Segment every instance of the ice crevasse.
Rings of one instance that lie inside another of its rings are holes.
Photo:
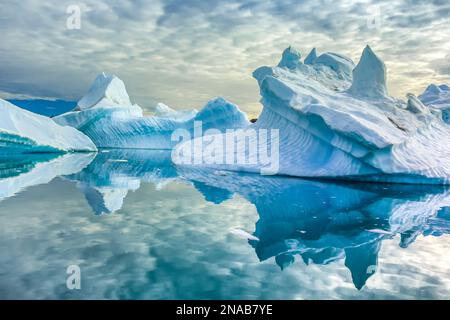
[[[62,125],[72,126],[90,137],[97,147],[104,148],[166,149],[171,149],[178,141],[172,139],[172,133],[178,129],[186,129],[186,131],[193,132],[196,121],[201,122],[202,130],[213,128],[221,130],[246,127],[249,123],[245,114],[235,105],[222,98],[217,98],[210,101],[199,112],[195,110],[188,110],[176,111],[161,103],[157,104],[153,116],[144,116],[142,108],[136,104],[132,104],[128,95],[123,81],[113,75],[107,75],[103,73],[98,76],[87,93],[79,102],[75,110],[54,118],[55,122]]]
[[[411,183],[449,184],[450,180],[450,126],[443,121],[441,111],[426,106],[414,95],[408,93],[406,101],[390,97],[386,85],[386,67],[368,45],[363,51],[359,63],[355,66],[351,59],[337,53],[324,53],[319,56],[314,48],[302,63],[300,53],[291,47],[284,51],[280,63],[275,67],[260,67],[252,74],[259,84],[263,109],[257,122],[247,127],[253,129],[279,129],[279,166],[276,174],[304,177],[318,177],[369,181]],[[228,170],[254,172],[261,172],[263,164],[257,164],[249,163],[232,164],[228,163],[199,164],[205,166]],[[191,147],[194,154],[203,150],[205,140],[186,142],[177,146],[175,152]],[[236,159],[236,153],[245,151],[232,149],[226,152],[225,158]],[[252,143],[255,137],[249,135],[242,138]],[[222,139],[221,134],[208,140]],[[182,163],[177,165],[195,165]]]
[[[88,137],[74,128],[59,125],[49,118],[41,115],[36,114],[18,107],[4,100],[0,99],[0,155],[7,155],[25,153],[44,153],[42,152],[57,153],[79,151],[97,151],[96,147]]]

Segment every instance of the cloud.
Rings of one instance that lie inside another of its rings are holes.
[[[87,89],[97,73],[104,71],[116,74],[124,80],[133,99],[144,107],[151,108],[160,100],[176,108],[201,107],[209,99],[221,95],[242,106],[245,110],[257,115],[259,95],[256,83],[251,77],[251,72],[260,65],[275,65],[284,47],[293,44],[305,55],[313,46],[322,51],[339,52],[357,60],[367,42],[387,62],[391,93],[401,96],[410,91],[419,92],[428,82],[450,81],[450,76],[441,74],[446,69],[436,63],[450,48],[450,35],[448,31],[450,5],[443,1],[342,1],[254,0],[204,1],[200,0],[132,1],[55,1],[24,0],[19,5],[10,0],[2,4],[0,27],[2,31],[2,44],[0,48],[0,90],[8,93],[71,99],[78,99]],[[66,29],[66,7],[71,4],[78,4],[81,9],[81,30]],[[411,72],[415,72],[421,79],[411,78]]]
[[[430,62],[430,67],[434,70],[439,74],[448,76],[449,74],[450,76],[450,54],[448,54],[443,58],[434,60]]]

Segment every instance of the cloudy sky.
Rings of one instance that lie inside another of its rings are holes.
[[[123,80],[133,101],[150,110],[160,101],[178,109],[203,106],[207,100],[217,96],[222,96],[240,105],[243,110],[256,115],[260,109],[258,88],[250,73],[260,65],[276,65],[283,49],[292,44],[305,56],[313,46],[320,52],[334,51],[348,56],[357,62],[364,46],[368,43],[387,64],[389,86],[392,96],[403,97],[407,92],[420,93],[430,82],[439,83],[450,83],[450,4],[447,0],[363,1],[305,0],[137,0],[133,1],[113,0],[21,0],[2,0],[0,4],[0,97],[22,96],[45,97],[78,100],[99,72],[115,73]],[[77,5],[81,11],[81,29],[68,29],[66,20],[74,16],[66,12],[70,5]]]

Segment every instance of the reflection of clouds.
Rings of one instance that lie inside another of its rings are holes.
[[[257,217],[254,206],[239,196],[219,206],[204,202],[201,194],[189,186],[176,182],[157,192],[151,184],[143,183],[141,189],[129,194],[122,210],[117,214],[100,217],[93,215],[82,196],[72,183],[58,179],[45,186],[30,189],[24,193],[0,204],[0,222],[4,230],[0,235],[1,256],[0,297],[51,298],[224,298],[231,296],[237,298],[393,298],[446,297],[450,292],[450,285],[445,278],[450,262],[443,253],[449,250],[448,242],[434,237],[420,238],[408,250],[398,250],[398,239],[385,240],[380,251],[377,271],[362,291],[355,290],[350,273],[342,260],[323,265],[297,263],[281,272],[271,260],[260,263],[248,243],[228,232],[237,225],[246,230],[253,230]],[[82,275],[82,291],[67,291],[65,287],[66,269],[69,264],[80,264]],[[57,202],[59,210],[54,210]]]
[[[168,1],[102,1],[84,0],[78,2],[82,8],[82,29],[73,31],[65,28],[66,17],[65,10],[70,1],[45,4],[36,0],[27,0],[18,4],[11,1],[3,5],[0,26],[3,31],[2,40],[4,50],[0,51],[0,91],[75,99],[83,93],[96,74],[102,71],[116,73],[125,80],[133,97],[143,106],[150,107],[159,101],[181,108],[197,107],[213,96],[222,95],[243,107],[245,111],[256,112],[258,107],[255,103],[259,100],[257,85],[250,75],[255,68],[262,65],[272,65],[281,50],[291,44],[296,45],[304,54],[315,46],[321,51],[329,50],[342,53],[354,58],[358,57],[362,48],[369,42],[385,60],[389,68],[391,92],[398,95],[411,91],[420,92],[427,83],[437,82],[429,64],[438,58],[436,53],[449,52],[450,36],[447,32],[450,6],[446,2],[404,1],[369,1],[350,4],[328,0],[318,1],[305,1],[300,4],[296,0],[270,1],[237,0],[225,1],[172,0]],[[379,8],[380,18],[376,29],[366,26],[369,8]],[[412,70],[423,70],[428,72],[419,79],[410,78],[406,73]],[[448,72],[439,82],[449,81]],[[39,73],[38,79],[30,75]]]
[[[165,166],[167,152],[137,150],[113,150],[101,154],[81,171],[21,193],[0,203],[0,224],[3,228],[0,234],[0,298],[154,298],[270,298],[274,299],[317,298],[441,298],[450,294],[450,284],[447,280],[449,261],[444,254],[450,247],[446,240],[450,231],[448,206],[449,191],[438,186],[327,183],[298,179],[241,174],[215,175],[211,171],[181,169]],[[82,291],[67,291],[65,284],[67,266],[73,264],[81,266]],[[105,216],[97,216],[91,213],[120,208],[118,212]],[[70,167],[68,162],[58,164],[62,168]],[[108,159],[124,159],[128,161],[108,161]],[[254,231],[252,236],[242,230]],[[391,233],[400,233],[393,239]],[[162,182],[166,186],[157,190]]]

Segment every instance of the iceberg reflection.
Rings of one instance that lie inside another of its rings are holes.
[[[157,191],[172,181],[186,182],[202,193],[206,201],[216,204],[220,204],[236,195],[244,198],[255,206],[259,217],[253,232],[247,233],[241,230],[232,231],[234,235],[247,239],[260,261],[272,258],[282,270],[300,260],[307,265],[312,264],[324,265],[343,260],[351,274],[355,287],[360,289],[377,270],[378,256],[383,240],[399,235],[400,247],[407,247],[421,235],[439,236],[450,233],[450,190],[445,186],[327,182],[284,177],[263,176],[233,172],[222,172],[206,169],[181,168],[171,165],[170,151],[146,150],[104,150],[97,154],[69,154],[62,156],[46,155],[0,161],[0,200],[13,195],[27,187],[48,182],[57,176],[75,182],[77,187],[84,195],[95,214],[112,213],[122,208],[127,194],[140,188],[142,182],[154,183]]]
[[[33,186],[48,183],[58,176],[79,172],[91,162],[96,155],[93,153],[71,153],[62,155],[60,154],[38,154],[16,155],[9,155],[4,157],[0,157],[0,202],[6,198],[13,196],[27,188]]]
[[[294,263],[297,256],[307,265],[312,264],[325,265],[341,259],[345,259],[345,266],[350,270],[355,287],[361,290],[368,278],[376,272],[378,255],[383,240],[400,233],[400,247],[406,247],[420,234],[437,236],[450,233],[450,193],[447,187],[391,184],[376,184],[323,182],[290,178],[235,174],[224,176],[216,176],[213,171],[190,171],[179,172],[183,177],[189,180],[199,182],[238,194],[254,204],[259,216],[253,236],[260,240],[248,240],[261,261],[274,257],[277,264],[283,269]]]

